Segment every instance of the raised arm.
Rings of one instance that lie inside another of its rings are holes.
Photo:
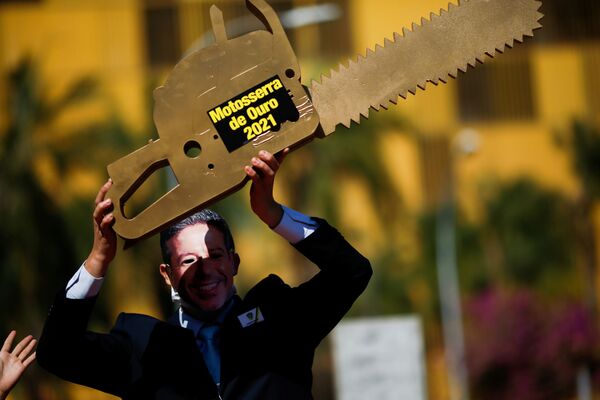
[[[11,350],[16,333],[13,329],[5,340],[0,352],[0,400],[4,400],[19,380],[26,369],[35,360],[36,354],[33,350],[37,341],[30,335],[27,336],[22,340]]]
[[[255,214],[268,225],[294,245],[298,250],[321,270],[317,275],[295,288],[286,287],[282,292],[281,314],[294,316],[289,322],[291,335],[299,334],[298,343],[308,343],[312,346],[317,344],[339,321],[347,312],[366,287],[372,274],[372,270],[369,261],[348,243],[341,234],[324,220],[317,218],[311,218],[282,206],[273,198],[273,187],[276,174],[289,150],[287,149],[277,156],[262,151],[250,161],[252,165],[245,167],[246,174],[252,179],[250,194],[251,207]],[[271,282],[278,281],[283,285],[279,278],[270,276]],[[312,321],[307,326],[305,321]]]
[[[97,278],[104,277],[108,269],[109,265],[115,257],[117,243],[116,234],[112,227],[114,223],[114,217],[112,213],[113,205],[112,200],[105,198],[108,191],[112,185],[110,178],[100,189],[95,200],[95,208],[93,214],[93,221],[94,239],[91,251],[85,262],[85,269],[92,275]]]
[[[261,150],[256,157],[251,158],[251,166],[245,166],[244,169],[247,175],[252,181],[250,192],[250,201],[253,212],[272,229],[280,222],[283,215],[283,210],[280,204],[276,202],[273,196],[273,190],[275,177],[285,156],[289,153],[289,149],[286,148],[276,156],[266,151]]]
[[[104,197],[113,183],[109,180],[100,189],[96,197],[92,220],[94,235],[92,248],[82,267],[78,270],[66,286],[60,290],[48,314],[43,331],[38,344],[37,357],[39,365],[54,374],[66,380],[92,387],[120,396],[130,383],[131,375],[130,369],[131,347],[129,338],[123,335],[94,333],[87,330],[87,325],[103,279],[116,253],[117,239],[112,226],[114,219],[112,212],[112,201]]]

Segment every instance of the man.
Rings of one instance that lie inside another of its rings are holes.
[[[312,369],[314,349],[344,315],[366,286],[372,272],[368,261],[349,245],[338,232],[323,220],[308,217],[280,205],[273,199],[273,182],[287,148],[279,159],[262,150],[244,170],[251,181],[251,207],[255,214],[321,269],[313,278],[297,287],[291,288],[275,275],[268,276],[251,289],[243,300],[235,294],[233,279],[237,273],[240,260],[225,221],[212,211],[204,210],[160,233],[164,261],[159,270],[175,297],[180,297],[181,307],[167,323],[145,315],[122,313],[109,335],[86,331],[86,325],[101,283],[115,254],[116,237],[112,227],[111,200],[104,197],[112,182],[107,182],[99,191],[94,212],[94,244],[86,261],[57,298],[49,313],[37,350],[38,363],[51,372],[67,380],[130,399],[311,399]]]

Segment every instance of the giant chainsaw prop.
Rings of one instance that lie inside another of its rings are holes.
[[[352,120],[359,124],[361,117],[368,117],[371,108],[377,111],[425,87],[426,83],[443,82],[490,56],[533,34],[533,30],[541,27],[540,0],[462,0],[435,14],[388,40],[349,63],[343,64],[309,88],[302,86],[298,61],[275,12],[264,0],[246,0],[247,7],[268,28],[228,39],[221,11],[214,4],[209,10],[216,42],[185,57],[176,65],[164,84],[155,90],[154,120],[160,137],[108,166],[108,172],[114,183],[107,195],[114,201],[115,231],[130,242],[157,232],[167,225],[240,189],[248,181],[242,167],[261,149],[276,153],[287,147],[296,148],[316,137],[323,138],[334,132],[339,123],[349,128]],[[126,215],[125,204],[153,172],[169,165],[177,182],[171,190],[136,215]]]

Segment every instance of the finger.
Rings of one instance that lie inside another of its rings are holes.
[[[16,335],[16,331],[14,330],[12,330],[9,334],[5,340],[1,350],[3,352],[10,352],[10,349],[12,346],[13,341]]]
[[[262,176],[267,176],[271,177],[275,175],[275,170],[276,172],[277,167],[273,167],[266,162],[259,158],[255,157],[253,157],[251,161],[252,165],[258,173],[264,175]]]
[[[245,166],[244,169],[245,172],[248,177],[255,183],[257,183],[260,178],[256,170],[249,166]]]
[[[109,178],[105,184],[101,187],[96,197],[95,201],[95,205],[97,205],[104,200],[106,194],[112,185],[112,179]]]
[[[34,348],[37,342],[36,340],[32,338],[32,339],[27,346],[20,354],[16,355],[19,360],[24,361]]]
[[[36,357],[36,352],[34,352],[26,359],[21,363],[25,366],[26,369],[35,359]]]
[[[98,227],[99,235],[102,237],[110,239],[115,235],[114,229],[113,231],[112,226],[114,223],[114,215],[111,213],[102,217],[102,220],[98,223]]]
[[[255,174],[256,176],[256,171],[250,166],[246,165],[245,167],[244,165],[244,171],[248,177],[252,178]]]
[[[99,203],[94,210],[93,217],[97,224],[100,225],[107,212],[112,206],[112,200],[110,199],[106,199]]]
[[[17,344],[12,352],[13,355],[18,356],[25,347],[30,343],[33,338],[31,335],[28,335]]]
[[[112,225],[114,221],[114,215],[111,213],[104,216],[100,224],[100,230],[104,233],[105,233],[109,232]]]
[[[261,150],[258,154],[259,159],[266,163],[273,171],[277,171],[279,167],[279,163],[276,157],[271,153],[264,150]]]

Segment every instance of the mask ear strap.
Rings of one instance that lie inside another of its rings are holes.
[[[223,43],[227,41],[227,36],[222,11],[215,5],[210,6],[210,16],[216,43]]]

